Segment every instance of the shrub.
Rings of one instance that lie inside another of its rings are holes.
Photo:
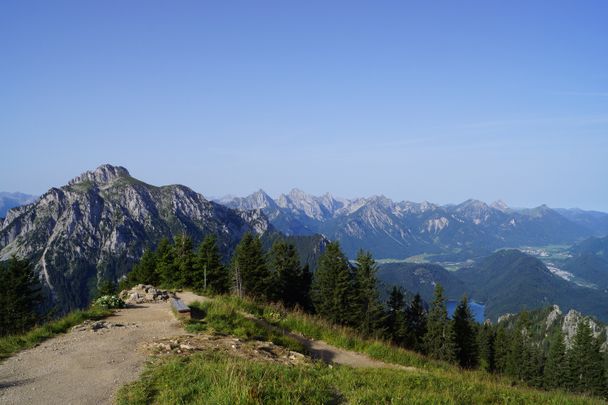
[[[94,301],[93,306],[106,309],[110,309],[125,308],[126,306],[125,302],[121,299],[114,295],[105,295],[98,298]]]

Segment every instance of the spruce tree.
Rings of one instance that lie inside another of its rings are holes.
[[[308,299],[308,294],[310,286],[310,276],[308,272],[308,267],[301,267],[300,260],[297,251],[294,245],[279,238],[273,245],[269,253],[269,265],[277,280],[275,291],[276,298],[281,300],[286,306],[291,307],[298,305],[302,307],[309,306]]]
[[[341,250],[338,242],[332,242],[327,245],[326,249],[319,259],[319,265],[314,277],[311,292],[311,296],[315,309],[320,315],[337,324],[348,325],[353,325],[355,322],[355,315],[356,296],[354,286],[354,278],[348,260]]]
[[[496,350],[495,352],[496,333],[493,327],[488,324],[483,324],[479,330],[478,337],[479,359],[479,367],[483,370],[489,372],[494,372],[496,368]]]
[[[0,263],[0,335],[5,335],[23,332],[34,326],[38,319],[38,315],[36,310],[42,299],[40,283],[32,267],[28,261],[19,259],[13,257],[6,263]]]
[[[407,307],[405,311],[406,331],[405,346],[413,350],[424,353],[424,344],[423,340],[426,333],[427,319],[427,315],[420,294],[417,293]]]
[[[193,246],[191,238],[184,234],[183,234],[176,237],[174,242],[175,262],[176,275],[175,282],[175,286],[180,287],[191,287],[194,267],[194,259]]]
[[[173,247],[167,238],[162,238],[158,245],[156,252],[157,270],[161,285],[167,288],[176,287],[179,281],[178,267],[176,266],[175,259],[175,252]]]
[[[593,336],[589,323],[586,319],[582,319],[579,323],[570,349],[567,354],[570,373],[569,378],[570,382],[570,386],[573,391],[596,395],[606,395],[606,390],[605,371],[603,365],[603,360],[599,343]]]
[[[477,366],[478,360],[477,331],[476,325],[471,312],[466,295],[465,295],[457,306],[453,315],[453,325],[455,341],[455,351],[457,360],[460,366],[464,368],[473,368]]]
[[[435,288],[434,299],[429,312],[427,322],[427,332],[424,339],[426,353],[435,359],[452,362],[456,360],[454,333],[451,323],[448,318],[445,299],[442,286],[438,283]]]
[[[371,254],[371,253],[360,250],[358,254],[355,267],[355,285],[357,297],[357,327],[359,331],[368,336],[378,336],[382,335],[383,315],[383,307],[380,301],[378,287],[378,281],[376,276],[377,270],[377,266]]]
[[[217,244],[217,239],[215,235],[207,235],[199,246],[194,259],[192,281],[194,289],[202,290],[206,289],[219,294],[229,292],[230,284],[229,272],[221,262],[221,258]]]
[[[243,237],[237,246],[232,261],[233,286],[238,295],[247,295],[260,298],[269,299],[274,296],[274,290],[276,282],[268,268],[260,239],[248,232]]]
[[[124,289],[131,287],[136,284],[147,284],[157,286],[160,284],[160,276],[157,270],[157,257],[155,251],[150,249],[146,249],[138,263],[134,265],[132,271],[128,274],[125,282],[121,283]]]
[[[406,342],[407,330],[404,294],[400,287],[394,286],[393,287],[390,292],[387,303],[386,332],[393,343],[403,346]]]
[[[507,374],[509,353],[510,353],[511,341],[513,333],[509,330],[501,323],[499,323],[496,328],[494,340],[494,363],[496,372],[504,374]]]
[[[568,382],[568,373],[566,353],[566,349],[564,340],[564,336],[560,328],[558,329],[551,338],[547,358],[544,369],[544,387],[548,389],[564,388]]]

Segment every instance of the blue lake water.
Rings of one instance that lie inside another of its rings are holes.
[[[472,300],[469,301],[469,306],[473,315],[475,319],[478,323],[482,323],[485,319],[484,315],[485,309],[485,305],[476,302]],[[459,302],[455,300],[448,300],[446,304],[448,315],[450,317],[452,316]]]

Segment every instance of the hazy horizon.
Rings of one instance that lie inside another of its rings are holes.
[[[7,40],[2,42],[0,113],[0,190],[39,194],[101,164],[110,163],[126,166],[134,176],[155,185],[182,183],[206,196],[247,195],[260,188],[274,196],[296,187],[317,196],[326,192],[349,198],[383,194],[394,200],[429,201],[440,204],[457,203],[470,198],[491,202],[499,199],[514,207],[547,206],[608,211],[608,51],[607,2],[485,2],[410,4],[389,1],[371,4],[346,2],[268,3],[264,8],[245,1],[235,5],[186,2],[163,4],[136,1],[125,3],[88,3],[64,1],[31,5],[11,0],[0,5],[0,31]]]

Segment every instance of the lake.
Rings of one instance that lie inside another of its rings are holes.
[[[485,311],[485,305],[471,300],[469,302],[469,306],[473,315],[475,319],[478,323],[482,323],[485,319],[484,313]],[[450,318],[455,310],[459,302],[460,301],[454,300],[448,300],[446,304],[447,311]]]

